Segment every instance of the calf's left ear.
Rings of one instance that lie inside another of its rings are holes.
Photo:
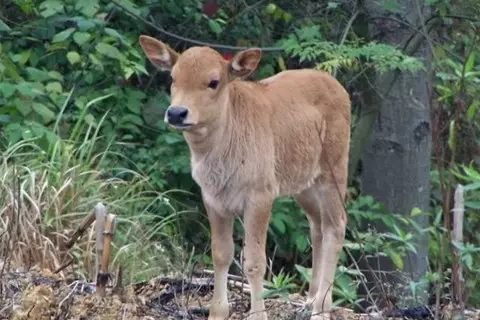
[[[252,49],[247,49],[240,52],[235,55],[229,63],[229,73],[234,77],[245,77],[251,74],[257,67],[261,59],[262,53],[261,49],[255,48],[250,48]]]

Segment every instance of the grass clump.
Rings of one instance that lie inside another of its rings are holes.
[[[118,216],[112,261],[114,267],[122,264],[125,283],[146,279],[153,275],[172,273],[184,259],[176,238],[176,223],[177,214],[165,195],[153,189],[148,178],[140,173],[125,169],[112,167],[108,160],[112,145],[107,139],[98,135],[98,130],[80,120],[75,126],[74,133],[67,139],[58,139],[46,147],[41,137],[10,144],[0,152],[0,260],[3,269],[16,266],[28,269],[34,266],[44,269],[56,270],[71,260],[76,275],[87,279],[93,279],[95,243],[93,226],[69,251],[64,245],[80,222],[98,202],[103,202],[111,212]]]

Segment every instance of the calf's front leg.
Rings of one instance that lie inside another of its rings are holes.
[[[245,242],[245,263],[244,267],[251,290],[251,308],[248,320],[267,320],[267,315],[264,304],[263,293],[263,280],[266,270],[266,256],[265,249],[266,239],[273,200],[269,197],[259,197],[257,202],[248,206],[244,214]]]
[[[227,293],[228,270],[233,258],[234,251],[233,236],[233,223],[234,219],[233,215],[221,214],[205,204],[210,225],[211,231],[211,241],[212,257],[214,268],[214,292],[211,304],[208,320],[224,320],[229,318],[229,309]]]

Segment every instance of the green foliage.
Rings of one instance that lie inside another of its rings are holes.
[[[298,57],[300,61],[310,61],[317,62],[316,68],[331,73],[335,70],[344,68],[349,70],[356,71],[364,69],[372,68],[381,73],[393,70],[408,71],[417,71],[424,68],[423,63],[416,58],[407,56],[400,51],[386,44],[370,42],[365,44],[360,43],[342,44],[338,44],[323,38],[318,26],[310,26],[295,30],[286,40],[280,42],[287,52],[294,57]]]
[[[480,258],[478,244],[480,239],[477,231],[480,225],[478,217],[479,204],[477,200],[480,195],[477,189],[479,177],[478,170],[478,152],[480,127],[478,121],[478,111],[480,104],[480,93],[478,84],[480,83],[479,55],[480,51],[478,31],[480,27],[479,21],[467,20],[457,28],[451,30],[452,41],[434,47],[434,52],[437,59],[435,63],[436,75],[434,119],[434,135],[435,163],[436,169],[432,174],[433,191],[432,196],[432,216],[433,226],[429,231],[434,240],[430,244],[430,259],[435,270],[434,277],[437,285],[450,281],[451,277],[450,271],[454,263],[452,251],[455,247],[460,251],[466,285],[466,296],[467,304],[479,305],[478,280],[479,267],[476,262]],[[453,196],[458,184],[464,185],[465,208],[463,243],[451,242],[449,226],[452,220]],[[454,9],[448,2],[438,2],[439,10],[443,14],[471,14],[479,9],[467,2]]]
[[[264,298],[271,297],[279,296],[288,301],[288,293],[290,293],[294,290],[298,290],[298,286],[293,282],[296,276],[294,275],[292,276],[283,272],[283,270],[279,270],[281,271],[276,275],[274,275],[271,281],[264,281],[267,288],[263,293]]]

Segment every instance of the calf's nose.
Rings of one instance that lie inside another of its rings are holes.
[[[167,117],[168,123],[175,125],[179,125],[184,124],[184,122],[188,114],[188,109],[184,107],[180,106],[170,106],[167,111]]]

